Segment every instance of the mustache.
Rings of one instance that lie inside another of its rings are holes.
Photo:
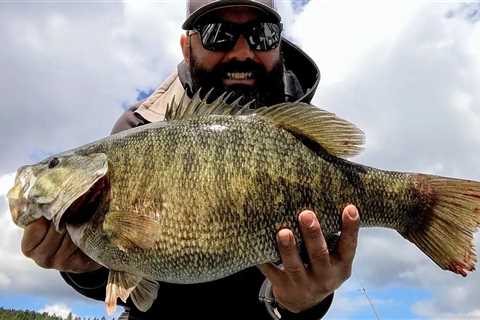
[[[210,89],[214,89],[209,99],[212,102],[226,91],[233,93],[231,102],[237,98],[243,97],[241,103],[244,104],[253,100],[256,102],[250,107],[255,108],[267,105],[271,105],[285,101],[285,91],[283,79],[284,69],[282,57],[274,66],[271,71],[267,71],[266,67],[256,62],[252,59],[248,59],[241,61],[235,59],[215,65],[212,69],[205,69],[197,62],[193,54],[190,58],[191,87],[187,88],[191,96],[200,89],[205,92]],[[255,86],[251,86],[236,84],[228,86],[224,85],[223,80],[228,77],[227,72],[252,72],[252,76],[256,81]]]
[[[263,66],[257,63],[250,59],[243,61],[234,60],[218,65],[215,69],[215,73],[219,75],[224,75],[230,72],[252,72],[255,77],[262,75],[267,75],[267,70]]]

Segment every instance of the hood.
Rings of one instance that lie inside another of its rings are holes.
[[[320,79],[320,72],[314,61],[304,52],[298,47],[288,40],[282,37],[282,45],[281,49],[283,54],[285,74],[284,75],[286,101],[296,101],[308,103],[312,100],[318,86]],[[193,95],[191,75],[188,66],[185,62],[181,62],[178,66],[178,72],[179,78],[185,90],[191,98]]]

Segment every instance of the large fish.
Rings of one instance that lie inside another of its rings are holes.
[[[297,216],[304,208],[316,211],[325,235],[333,234],[341,230],[341,211],[347,203],[354,203],[361,213],[361,227],[380,226],[394,229],[417,246],[440,267],[464,276],[474,269],[476,259],[472,237],[480,223],[480,183],[429,175],[386,171],[360,165],[342,159],[359,153],[363,143],[363,133],[352,124],[316,107],[300,103],[286,103],[253,111],[236,103],[228,105],[224,96],[209,104],[197,96],[192,101],[185,99],[169,105],[166,120],[126,131],[51,157],[37,164],[21,167],[18,171],[15,184],[8,194],[10,209],[14,222],[22,228],[41,217],[52,220],[59,231],[66,228],[75,244],[87,255],[110,270],[106,292],[107,311],[113,312],[118,297],[124,301],[130,296],[139,310],[147,310],[156,298],[159,281],[188,284],[215,280],[255,265],[279,260],[275,235],[280,228],[289,227],[300,240]],[[91,210],[91,215],[69,219],[67,215],[79,207],[85,213]]]

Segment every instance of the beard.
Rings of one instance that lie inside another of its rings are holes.
[[[240,104],[244,104],[253,101],[249,108],[257,108],[263,106],[270,106],[279,103],[285,102],[285,89],[283,80],[284,70],[282,58],[275,64],[271,71],[267,71],[263,65],[257,63],[250,59],[243,61],[234,60],[224,63],[219,64],[211,70],[207,70],[200,66],[191,53],[190,66],[190,70],[192,81],[192,90],[194,94],[201,89],[200,96],[203,98],[206,93],[212,90],[207,101],[211,102],[226,92],[232,94],[227,102],[230,103],[241,97]],[[252,79],[255,79],[255,85],[250,85],[238,84],[226,86],[222,81],[227,78],[227,73],[237,72],[252,73]]]

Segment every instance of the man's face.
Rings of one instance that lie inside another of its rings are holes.
[[[241,34],[232,49],[228,51],[210,51],[203,47],[199,33],[195,32],[189,36],[182,36],[181,43],[185,61],[190,67],[193,89],[196,93],[201,87],[204,93],[214,87],[214,97],[226,91],[233,92],[235,97],[244,96],[243,103],[256,99],[255,106],[269,105],[284,101],[283,66],[281,60],[280,47],[267,51],[257,51],[250,48],[243,34]],[[215,18],[237,24],[243,24],[260,19],[255,9],[244,7],[239,7],[218,10],[214,12]]]

